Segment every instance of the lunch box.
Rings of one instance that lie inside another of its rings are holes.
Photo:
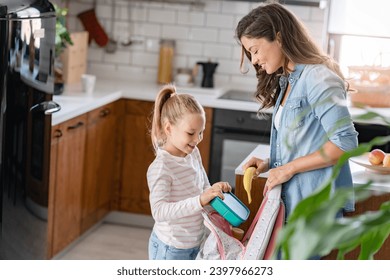
[[[211,206],[223,217],[233,226],[236,227],[247,220],[251,211],[233,194],[228,192],[223,194],[224,196],[224,200],[220,199],[219,197],[215,197],[210,203]]]

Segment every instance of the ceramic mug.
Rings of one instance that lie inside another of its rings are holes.
[[[84,92],[88,95],[90,95],[93,93],[95,85],[96,80],[96,76],[88,74],[83,74],[81,77],[82,82],[82,86],[83,92]]]
[[[187,86],[191,84],[191,75],[186,73],[180,73],[176,75],[175,80],[177,85],[180,86]]]

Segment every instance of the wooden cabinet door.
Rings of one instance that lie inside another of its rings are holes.
[[[235,195],[250,209],[250,214],[247,220],[238,227],[246,231],[247,231],[256,215],[259,208],[262,202],[263,198],[263,192],[266,181],[266,178],[256,177],[258,178],[253,179],[252,184],[252,188],[251,193],[252,201],[249,205],[247,193],[243,186],[243,175],[236,175],[235,190]]]
[[[153,147],[150,138],[149,130],[150,126],[150,119],[153,106],[153,102],[140,101],[136,100],[126,100],[124,121],[123,126],[123,144],[122,167],[121,186],[119,200],[119,210],[122,211],[150,215],[149,192],[147,184],[146,174],[148,167],[155,157]]]
[[[212,124],[213,114],[213,109],[211,108],[206,107],[205,109],[204,107],[206,118],[206,124],[203,138],[202,142],[198,144],[198,147],[202,158],[202,162],[206,172],[207,174],[209,170],[210,149],[211,143]]]
[[[52,133],[52,158],[51,167],[50,190],[51,192],[49,206],[52,212],[49,216],[49,227],[51,240],[49,242],[51,249],[51,256],[55,255],[77,238],[80,234],[81,200],[81,192],[83,181],[83,172],[84,154],[86,131],[86,115],[82,115],[53,128]]]
[[[119,113],[118,107],[119,101],[99,108],[88,113],[88,117],[86,149],[86,156],[84,170],[84,184],[82,194],[82,209],[81,230],[83,232],[92,226],[111,210],[110,205],[116,190],[119,183],[116,174],[118,174],[118,152],[120,136],[120,131],[118,131],[117,121]]]
[[[118,128],[118,120],[124,112],[120,107],[123,102],[119,101],[101,109],[99,116],[103,121],[99,127],[97,135],[99,139],[98,143],[99,143],[96,154],[100,155],[98,162],[97,176],[98,180],[97,185],[98,189],[97,194],[97,219],[99,220],[111,210],[111,202],[116,191],[119,187],[120,163],[120,147],[122,132]]]

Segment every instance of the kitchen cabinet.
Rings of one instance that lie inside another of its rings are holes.
[[[55,126],[52,129],[50,167],[50,180],[49,204],[48,225],[48,254],[49,258],[55,255],[77,238],[80,234],[81,204],[81,196],[83,183],[84,161],[87,116],[85,114]]]
[[[250,214],[247,220],[238,227],[246,231],[247,231],[257,212],[260,206],[263,199],[263,192],[265,184],[267,179],[259,177],[253,179],[252,184],[252,188],[251,193],[252,201],[250,205],[248,201],[248,197],[243,185],[243,175],[238,174],[236,175],[235,190],[235,195],[250,209]]]
[[[86,140],[86,148],[84,166],[84,182],[82,190],[82,199],[81,203],[82,207],[81,218],[81,233],[87,230],[107,214],[111,209],[111,202],[119,186],[119,152],[121,137],[121,131],[118,130],[118,120],[122,113],[122,101],[118,101],[104,106],[87,113]]]
[[[213,122],[213,109],[211,108],[206,107],[205,109],[204,107],[206,117],[206,121],[205,130],[203,134],[203,140],[198,145],[199,150],[202,158],[202,162],[204,167],[207,174],[209,174],[209,166],[211,147],[212,124]]]
[[[149,133],[151,119],[154,102],[135,100],[125,100],[125,108],[123,128],[122,174],[121,177],[121,185],[118,202],[118,210],[121,211],[150,215],[149,192],[146,176],[147,170],[150,164],[153,160],[155,156]],[[199,147],[204,166],[207,173],[208,167],[211,134],[212,108],[205,108],[207,121],[203,140],[199,145]]]
[[[118,210],[128,212],[150,215],[149,196],[149,192],[146,179],[147,168],[154,158],[154,153],[148,129],[153,106],[153,102],[130,100],[126,100],[125,104],[125,108],[123,128],[122,172],[121,179],[121,185],[118,203]]]
[[[374,195],[363,201],[356,203],[354,212],[345,214],[347,217],[359,215],[368,211],[374,211],[378,210],[381,204],[385,202],[390,200],[390,193],[383,193],[379,195]],[[374,259],[379,260],[390,260],[390,235],[385,241],[380,250],[374,255]],[[346,254],[345,259],[350,260],[356,260],[359,255],[359,248],[358,248]],[[332,251],[329,255],[324,257],[324,259],[337,259],[337,251]]]
[[[248,204],[247,194],[243,186],[243,175],[236,174],[236,188],[235,193],[238,198],[246,205],[247,205],[251,212],[249,217],[247,221],[238,226],[245,231],[247,230],[252,222],[263,199],[263,190],[266,182],[266,178],[255,178],[252,183],[252,203]],[[373,211],[378,210],[381,204],[386,201],[390,201],[390,193],[383,193],[380,195],[374,195],[367,199],[363,201],[356,203],[355,211],[351,213],[347,213],[346,216],[348,217],[359,215],[367,211]],[[390,260],[390,238],[389,236],[381,248],[376,254],[373,258],[380,260]],[[359,253],[359,249],[356,249],[346,255],[344,259],[357,260]],[[324,259],[335,260],[337,257],[337,251],[333,251],[328,255],[322,258]]]

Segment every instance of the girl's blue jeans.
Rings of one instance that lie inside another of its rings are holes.
[[[149,241],[149,246],[148,251],[150,260],[194,260],[199,252],[199,247],[192,248],[188,249],[179,249],[168,245],[159,240],[156,234],[152,231]]]

